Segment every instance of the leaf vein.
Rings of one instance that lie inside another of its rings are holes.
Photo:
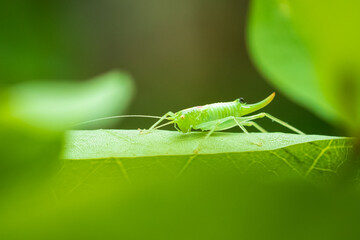
[[[321,151],[318,155],[314,160],[312,164],[309,168],[305,174],[305,177],[307,177],[314,168],[318,162],[319,160],[323,155],[330,147],[333,141],[333,140],[334,139],[330,140],[327,146],[323,149]]]
[[[270,153],[271,153],[280,159],[293,170],[299,174],[300,175],[302,175],[294,166],[287,161],[288,160],[284,158],[278,154],[274,151],[270,151]]]
[[[127,182],[131,183],[131,181],[126,169],[125,168],[123,162],[119,159],[117,159],[116,162],[120,169],[123,175]]]

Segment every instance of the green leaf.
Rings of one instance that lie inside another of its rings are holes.
[[[52,81],[48,82],[26,82],[12,87],[5,91],[4,95],[6,96],[0,109],[2,112],[3,122],[5,118],[9,122],[20,122],[43,129],[64,130],[77,123],[96,118],[122,113],[128,105],[132,96],[133,90],[133,86],[130,75],[117,71],[112,71],[89,80],[85,82],[71,82],[67,81],[57,82]]]
[[[343,127],[347,129],[358,130],[360,123],[360,100],[359,96],[360,88],[360,49],[359,45],[360,35],[356,29],[360,20],[359,12],[360,8],[360,3],[355,1],[345,1],[340,4],[335,0],[323,1],[297,0],[293,1],[281,0],[271,0],[267,1],[253,0],[248,28],[248,40],[251,54],[259,68],[270,81],[287,96],[325,119],[334,123],[340,120],[344,122]]]
[[[292,21],[288,6],[285,1],[277,1],[273,0],[267,1],[258,1],[254,0],[251,8],[251,12],[248,29],[248,42],[251,54],[259,68],[270,81],[286,95],[294,100],[298,103],[309,108],[321,116],[330,120],[334,119],[335,112],[326,100],[317,81],[316,69],[310,51],[304,41],[296,30],[294,30]]]
[[[0,144],[3,148],[0,152],[0,176],[7,185],[11,180],[29,182],[37,179],[43,174],[47,175],[51,173],[58,160],[63,140],[64,131],[74,124],[82,121],[120,113],[126,108],[132,96],[133,88],[131,78],[126,74],[117,71],[113,71],[97,77],[89,81],[83,82],[27,82],[16,85],[3,90],[0,95]]]
[[[322,189],[303,179],[305,175],[313,179],[326,179],[334,175],[350,151],[352,142],[351,138],[273,133],[251,135],[261,139],[263,146],[257,146],[245,134],[221,132],[215,133],[204,143],[198,156],[193,158],[193,151],[204,138],[205,134],[201,133],[184,134],[173,131],[164,131],[158,130],[144,135],[134,130],[94,130],[92,131],[71,131],[67,133],[62,165],[51,187],[51,192],[46,188],[44,193],[29,199],[17,196],[1,205],[0,232],[4,239],[38,239],[38,235],[48,239],[91,239],[95,236],[101,236],[110,239],[200,239],[229,239],[277,239],[277,236],[298,236],[294,239],[318,239],[324,236],[329,240],[335,233],[343,233],[343,229],[352,229],[347,234],[354,234],[359,213],[358,203],[359,198],[358,194],[347,194],[331,188]],[[268,176],[276,181],[257,181],[258,177],[266,178]],[[292,178],[300,176],[300,179],[276,180],[283,176]],[[246,174],[255,174],[256,178],[247,178]]]
[[[254,173],[262,176],[287,176],[325,178],[336,175],[340,167],[346,159],[352,145],[352,138],[311,135],[302,135],[279,133],[257,133],[251,134],[251,138],[242,133],[228,133],[224,132],[214,133],[211,137],[201,144],[199,156],[195,156],[193,152],[204,138],[205,134],[201,133],[184,134],[174,131],[168,131],[158,130],[144,135],[135,130],[94,130],[92,131],[74,131],[68,132],[63,156],[64,162],[64,167],[61,174],[71,177],[72,184],[78,187],[85,184],[91,175],[99,176],[103,174],[109,178],[115,177],[121,182],[128,181],[132,182],[145,181],[156,178],[168,178],[172,179],[190,175],[197,176],[204,174],[241,174]],[[262,146],[253,144],[254,140],[262,142]],[[72,176],[74,171],[77,176]]]

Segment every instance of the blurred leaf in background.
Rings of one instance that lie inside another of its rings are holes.
[[[340,124],[343,129],[352,131],[351,136],[359,132],[360,120],[360,44],[360,33],[356,30],[360,22],[360,2],[355,0],[337,1],[302,1],[272,0],[266,1],[254,0],[251,7],[248,30],[248,42],[253,59],[260,69],[271,82],[285,94],[300,104],[305,106],[320,116],[334,124]]]
[[[2,90],[0,110],[0,142],[1,148],[0,157],[1,161],[0,168],[3,187],[10,184],[12,180],[20,181],[25,179],[34,180],[44,173],[48,173],[57,161],[62,145],[64,131],[76,123],[94,118],[122,113],[128,105],[133,93],[133,85],[129,75],[117,71],[113,71],[82,83],[45,81],[39,82],[24,82]]]

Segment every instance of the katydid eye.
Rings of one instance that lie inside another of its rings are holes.
[[[243,104],[246,103],[244,99],[245,98],[240,97],[239,99],[238,97],[239,102]]]

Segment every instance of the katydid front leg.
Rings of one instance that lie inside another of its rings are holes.
[[[160,126],[158,126],[161,122],[165,120],[170,116],[170,117],[174,116],[174,113],[170,111],[165,114],[156,122],[148,129],[140,130],[140,134],[145,134],[149,133],[153,130],[157,128],[165,126],[172,123],[174,122],[167,123]]]

